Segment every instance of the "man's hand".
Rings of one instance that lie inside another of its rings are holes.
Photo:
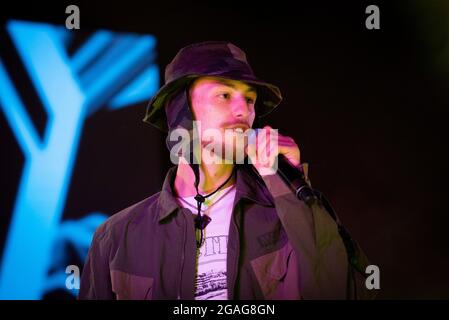
[[[291,137],[281,135],[277,131],[269,126],[266,126],[262,129],[257,130],[257,137],[254,135],[248,137],[247,153],[248,157],[261,176],[276,174],[277,168],[277,155],[282,153],[291,164],[299,168],[300,166],[300,151],[298,146]]]

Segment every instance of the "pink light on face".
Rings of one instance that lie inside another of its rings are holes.
[[[191,86],[190,91],[191,105],[195,120],[201,121],[201,130],[206,130],[212,128],[222,129],[224,135],[224,129],[229,128],[240,128],[244,131],[252,126],[255,116],[254,106],[257,96],[255,89],[244,82],[214,77],[203,77],[196,80]]]

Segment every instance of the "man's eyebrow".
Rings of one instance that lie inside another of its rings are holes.
[[[235,89],[236,87],[236,85],[232,83],[232,82],[225,79],[214,79],[213,81],[217,83],[225,85]],[[257,92],[256,88],[252,86],[248,86],[248,88],[244,91],[249,92],[253,92],[257,93]]]

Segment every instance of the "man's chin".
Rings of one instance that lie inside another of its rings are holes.
[[[245,152],[244,145],[238,147],[234,145],[221,145],[221,153],[216,151],[220,149],[220,146],[216,146],[212,148],[210,145],[202,149],[202,161],[206,164],[212,163],[216,164],[220,163],[221,164],[243,164],[246,155]]]
[[[245,152],[245,144],[237,145],[235,143],[231,145],[225,145],[223,148],[222,158],[224,161],[231,162],[235,164],[242,164],[246,155]]]

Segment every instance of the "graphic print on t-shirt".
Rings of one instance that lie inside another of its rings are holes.
[[[226,259],[228,235],[223,235],[207,237],[206,233],[205,241],[202,247],[197,252],[197,277],[195,283],[195,299],[226,299],[227,295]]]

